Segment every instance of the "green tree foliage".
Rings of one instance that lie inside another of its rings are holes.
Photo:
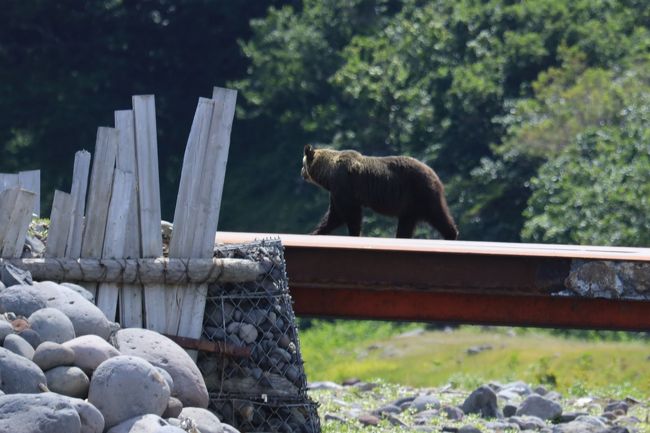
[[[506,0],[279,0],[224,2],[177,0],[97,0],[82,2],[10,1],[3,5],[0,39],[0,171],[41,167],[50,186],[65,188],[74,150],[93,147],[96,125],[112,123],[112,110],[128,106],[131,93],[156,93],[157,100],[164,215],[170,219],[182,153],[197,96],[209,94],[212,84],[227,84],[240,90],[219,228],[228,230],[308,232],[326,208],[327,195],[299,177],[303,146],[309,143],[356,149],[372,155],[409,154],[431,164],[447,186],[448,199],[464,239],[515,241],[526,240],[642,244],[644,226],[631,216],[643,211],[641,166],[625,164],[626,157],[642,160],[650,44],[650,2],[639,0],[545,0],[518,2]],[[369,214],[365,234],[393,235],[395,222]],[[603,210],[636,229],[625,233],[606,218]],[[556,194],[581,211],[564,213]],[[601,173],[589,164],[608,163]],[[590,183],[601,192],[586,195]]]
[[[235,2],[200,0],[92,0],[86,1],[8,0],[3,2],[0,19],[0,172],[39,168],[43,171],[44,208],[49,208],[54,188],[69,189],[74,152],[85,148],[93,152],[97,126],[113,126],[113,110],[130,107],[132,94],[156,94],[159,152],[164,217],[172,218],[181,161],[198,96],[210,96],[212,85],[221,85],[245,73],[247,63],[235,41],[250,37],[249,19],[264,14],[269,6],[290,3],[282,0],[243,0]],[[234,135],[247,131],[235,128]]]
[[[293,173],[298,173],[300,152],[306,140],[322,142],[338,148],[354,148],[370,154],[410,154],[434,166],[448,186],[449,200],[460,223],[463,238],[518,241],[526,218],[523,213],[531,193],[531,181],[540,166],[557,155],[586,128],[613,121],[629,93],[622,88],[609,90],[627,58],[647,52],[650,8],[645,2],[544,0],[533,2],[442,0],[431,2],[407,0],[394,3],[358,1],[333,6],[326,1],[304,1],[302,9],[287,8],[271,11],[266,18],[255,21],[254,36],[244,47],[252,63],[247,78],[239,83],[250,105],[247,112],[252,117],[269,119],[288,157],[293,154]],[[324,194],[295,185],[294,197],[305,205],[301,208],[293,207],[284,221],[290,221],[296,213],[315,221],[318,206],[323,207]],[[367,232],[376,236],[393,232],[392,222],[371,215]],[[283,209],[281,197],[274,202]],[[579,75],[581,84],[573,85]]]

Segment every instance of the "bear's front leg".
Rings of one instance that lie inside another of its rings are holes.
[[[337,228],[344,224],[345,221],[341,214],[337,209],[333,201],[330,196],[330,202],[329,207],[325,214],[318,225],[315,229],[311,234],[316,235],[328,234]]]

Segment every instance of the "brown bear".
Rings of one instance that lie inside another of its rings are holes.
[[[446,203],[443,184],[432,169],[414,158],[403,156],[369,157],[352,150],[317,149],[307,144],[304,148],[304,154],[301,174],[304,179],[324,188],[330,192],[330,201],[328,210],[312,234],[327,234],[346,223],[350,236],[360,236],[362,221],[362,207],[368,207],[381,214],[398,217],[397,238],[411,238],[418,221],[425,221],[439,231],[445,239],[454,240],[458,238],[458,230]]]

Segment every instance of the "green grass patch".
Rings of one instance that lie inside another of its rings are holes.
[[[598,341],[555,336],[546,331],[529,331],[515,332],[502,328],[490,328],[487,332],[477,327],[463,327],[450,331],[436,331],[424,330],[419,333],[406,333],[419,325],[397,325],[392,323],[360,321],[315,321],[310,328],[300,332],[301,348],[309,381],[329,380],[338,382],[354,377],[364,380],[379,378],[391,383],[417,387],[433,387],[451,384],[463,389],[470,389],[491,380],[504,382],[521,380],[534,385],[541,384],[569,395],[581,396],[591,393],[605,394],[614,398],[633,397],[644,400],[650,395],[650,344],[645,339],[632,339],[628,341]],[[474,355],[467,350],[480,347],[488,348]]]

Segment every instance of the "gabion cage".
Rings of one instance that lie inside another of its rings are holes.
[[[316,404],[306,395],[307,385],[291,298],[289,294],[283,250],[280,240],[262,240],[246,244],[218,246],[215,250],[215,256],[221,258],[245,258],[261,263],[265,271],[264,275],[253,282],[241,283],[211,284],[208,289],[202,338],[222,344],[241,353],[234,356],[215,355],[211,353],[199,352],[198,365],[204,376],[211,400],[211,408],[221,416],[223,420],[244,432],[320,432]],[[241,355],[242,349],[249,353]]]
[[[269,432],[292,433],[320,433],[320,427],[316,403],[304,398],[282,398],[280,399],[252,400],[240,399],[218,399],[212,400],[212,409],[219,413],[221,420],[236,427],[242,432]]]

